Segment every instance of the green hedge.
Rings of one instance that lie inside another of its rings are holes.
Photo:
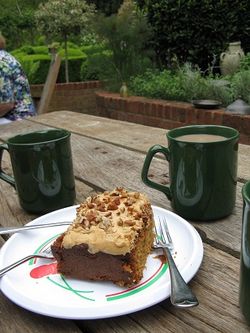
[[[69,57],[69,64],[68,62],[69,70],[69,78],[70,82],[78,82],[82,81],[81,76],[81,69],[82,63],[86,60],[86,56],[81,56],[77,57]],[[66,82],[65,77],[65,62],[66,61],[62,60],[57,82]]]
[[[220,53],[227,49],[228,43],[240,40],[246,53],[250,51],[250,0],[215,0],[178,0],[150,0],[146,1],[140,0],[136,0],[140,5],[146,9],[148,18],[153,28],[154,35],[151,41],[157,54],[159,63],[168,66],[172,66],[172,59],[176,56],[181,63],[189,62],[199,65],[201,69],[205,70],[212,61],[215,54],[218,66]]]
[[[24,70],[28,76],[30,84],[43,84],[46,80],[50,65],[51,59],[47,46],[35,46],[25,45],[18,49],[12,51],[11,54],[19,60],[22,65]],[[78,82],[82,80],[81,73],[81,68],[82,64],[86,61],[87,57],[83,50],[74,44],[69,42],[68,54],[69,78],[70,82]],[[65,82],[65,55],[64,49],[60,48],[58,52],[62,59],[62,60],[58,76],[57,82],[61,83]],[[91,54],[91,47],[89,47],[89,51]]]
[[[103,80],[108,77],[112,77],[114,69],[112,63],[112,52],[110,51],[105,50],[94,53],[88,55],[86,61],[83,62],[81,66],[81,73],[80,73],[82,82],[83,81],[88,80]]]

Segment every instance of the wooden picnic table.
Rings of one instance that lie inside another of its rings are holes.
[[[70,320],[51,318],[34,313],[17,306],[0,293],[0,331],[6,333],[12,332],[25,333],[34,332],[38,333],[59,332],[123,333],[136,332],[144,333],[155,332],[242,332],[248,332],[249,329],[240,311],[238,301],[241,226],[242,214],[242,201],[241,192],[242,186],[250,177],[249,159],[250,155],[250,146],[240,145],[239,149],[237,199],[234,211],[229,217],[213,222],[191,222],[201,236],[204,244],[204,259],[198,272],[189,284],[197,296],[200,303],[198,307],[182,310],[173,307],[168,299],[146,309],[134,313],[112,318],[93,320]],[[71,142],[72,148],[77,195],[76,203],[80,203],[89,195],[105,190],[110,190],[117,186],[146,193],[153,204],[167,209],[172,210],[169,202],[163,194],[144,185],[141,180],[140,174],[146,152],[150,146],[157,143],[167,145],[165,134],[167,130],[83,114],[66,111],[58,111],[0,126],[0,141],[3,142],[8,138],[17,134],[54,127],[59,128],[64,128],[72,132]],[[9,226],[24,225],[38,216],[24,212],[20,207],[14,188],[0,180],[0,195],[1,226]],[[163,158],[159,157],[154,160],[151,173],[159,181],[167,183],[168,179],[167,164]],[[9,157],[4,152],[4,168],[11,173]],[[0,237],[0,246],[8,239],[7,235]]]

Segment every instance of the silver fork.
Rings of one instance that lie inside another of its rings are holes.
[[[0,269],[0,277],[1,277],[6,273],[11,270],[23,263],[33,258],[39,258],[50,259],[54,259],[54,257],[51,251],[51,247],[49,245],[49,247],[40,252],[36,254],[29,255],[13,263],[2,269]]]
[[[162,218],[158,217],[159,222],[155,227],[156,235],[155,237],[154,248],[162,248],[165,252],[167,259],[169,267],[171,284],[171,292],[170,299],[172,304],[177,307],[182,308],[193,307],[198,305],[199,303],[196,297],[191,290],[181,275],[176,265],[171,253],[174,247],[173,242],[170,235],[165,217]]]

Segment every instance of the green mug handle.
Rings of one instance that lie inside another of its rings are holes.
[[[1,145],[0,146],[0,179],[4,180],[5,181],[14,187],[16,187],[14,178],[8,175],[3,171],[2,166],[2,158],[4,150],[6,150],[8,153],[9,151],[7,144],[3,144]]]
[[[164,193],[171,202],[172,197],[170,189],[170,187],[157,183],[153,181],[148,178],[148,173],[151,162],[156,153],[162,153],[165,157],[168,162],[170,158],[170,156],[169,149],[160,145],[155,145],[151,147],[147,153],[142,170],[141,176],[142,180],[146,185],[150,187],[158,190]]]

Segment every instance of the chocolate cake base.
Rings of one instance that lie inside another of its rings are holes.
[[[133,273],[132,275],[131,254],[121,255],[112,255],[101,252],[94,254],[88,253],[88,247],[83,244],[74,246],[70,249],[66,249],[60,246],[61,240],[63,236],[61,236],[52,246],[52,252],[58,263],[58,271],[63,275],[78,279],[87,280],[100,280],[111,281],[121,286],[134,284],[136,282]],[[136,279],[140,280],[141,276]]]

